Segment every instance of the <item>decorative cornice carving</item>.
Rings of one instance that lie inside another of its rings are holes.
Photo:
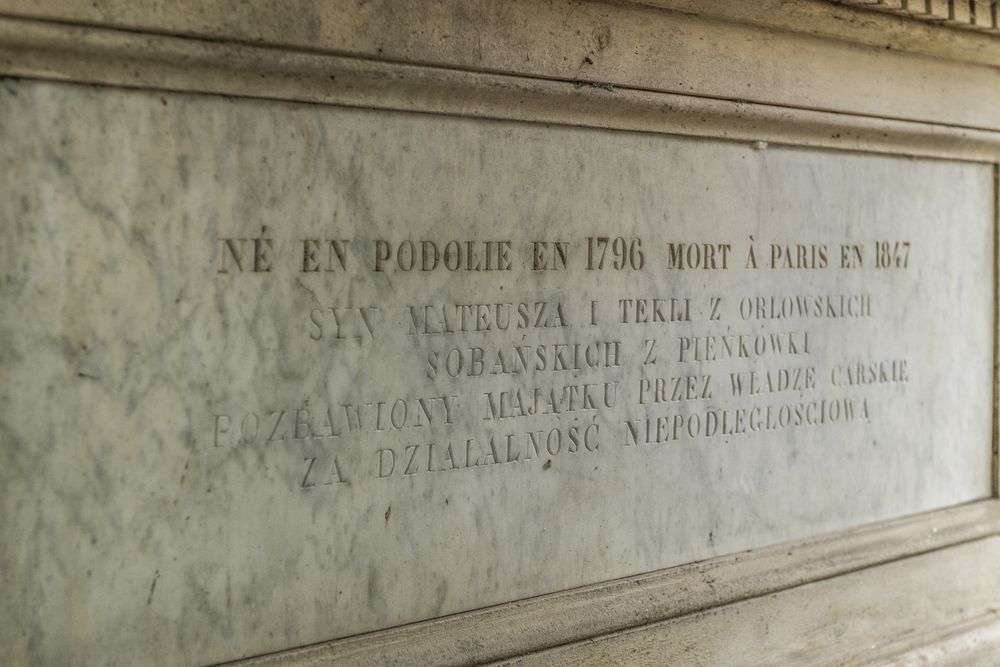
[[[1000,26],[998,14],[999,0],[832,0],[839,4],[849,5],[910,16],[915,19],[931,22],[937,22],[949,26],[1000,34]]]

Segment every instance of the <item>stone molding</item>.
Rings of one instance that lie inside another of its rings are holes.
[[[996,0],[834,0],[840,4],[844,4],[882,11],[897,13],[924,21],[939,23],[948,26],[1000,34],[1000,27]]]
[[[663,623],[741,601],[770,596],[797,587],[870,568],[993,538],[1000,533],[1000,501],[988,500],[855,529],[828,536],[744,552],[656,572],[524,600],[232,663],[247,667],[330,667],[360,664],[480,664],[543,651],[561,653],[559,657],[541,654],[541,663],[564,661],[569,665],[603,639],[618,647],[613,657],[587,654],[590,664],[610,664],[624,659],[628,633],[655,632]],[[882,651],[914,649],[911,643],[900,641],[898,646],[882,647]],[[997,616],[988,617],[994,629]],[[792,647],[799,638],[789,638]],[[840,651],[846,647],[828,647]]]
[[[255,46],[0,17],[0,75],[125,87],[200,93],[500,119],[507,119],[795,145],[993,162],[1000,156],[1000,132],[950,125],[886,119],[785,106],[662,92],[580,80],[564,81],[378,61],[263,46]]]

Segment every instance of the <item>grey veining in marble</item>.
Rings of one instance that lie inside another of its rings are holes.
[[[978,499],[990,494],[994,181],[988,165],[255,101],[9,81],[0,89],[0,439],[0,661],[9,664],[189,664],[232,659],[494,604]]]

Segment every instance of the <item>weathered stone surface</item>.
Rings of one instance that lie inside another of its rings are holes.
[[[994,178],[992,166],[637,134],[8,81],[0,91],[1,186],[0,393],[2,520],[6,536],[0,547],[0,654],[12,663],[211,662],[319,641],[983,498],[990,494]],[[736,381],[759,391],[734,398]]]

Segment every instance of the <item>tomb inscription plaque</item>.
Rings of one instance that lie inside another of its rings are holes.
[[[22,82],[0,91],[0,158],[4,165],[0,326],[4,374],[0,414],[5,436],[2,509],[6,531],[25,538],[0,545],[2,649],[12,660],[73,661],[111,653],[123,662],[167,654],[201,662],[261,653],[560,590],[990,496],[995,181],[992,165],[585,129]]]

